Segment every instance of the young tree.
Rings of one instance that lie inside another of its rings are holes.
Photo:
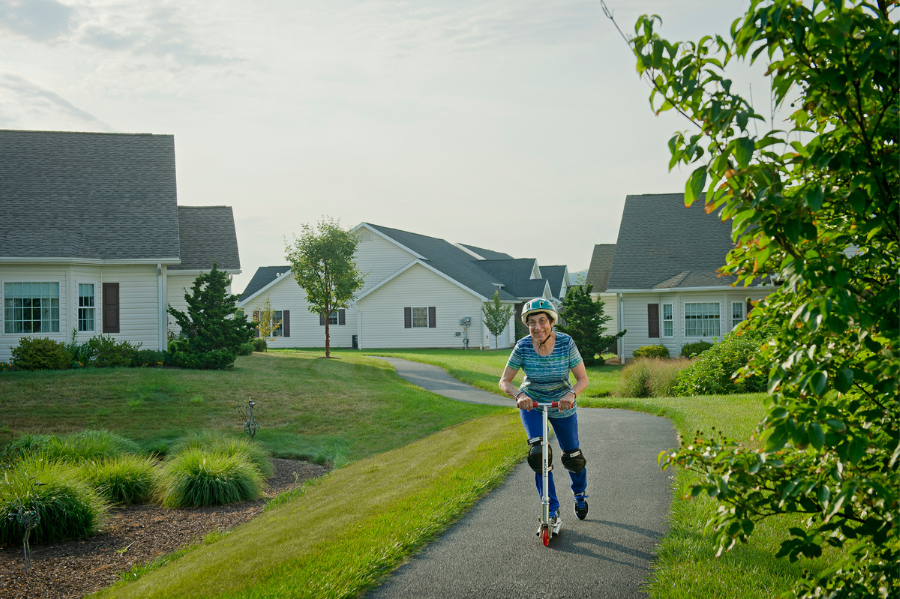
[[[186,293],[187,313],[182,312],[168,305],[168,313],[172,315],[180,327],[183,338],[174,341],[175,362],[182,367],[205,369],[225,369],[233,366],[236,356],[236,347],[247,342],[253,337],[254,324],[247,321],[246,316],[236,309],[238,297],[227,292],[230,282],[227,274],[218,270],[215,263],[210,272],[201,274],[195,279],[190,293]]]
[[[270,297],[266,296],[265,300],[261,302],[257,300],[254,305],[255,309],[253,315],[253,320],[259,332],[259,336],[267,341],[274,339],[274,334],[282,324],[282,320],[275,320],[275,311],[272,309]]]
[[[569,287],[561,306],[560,317],[566,322],[557,326],[558,330],[571,336],[576,344],[586,365],[603,365],[605,361],[601,354],[603,350],[616,342],[627,331],[622,331],[613,335],[604,335],[606,328],[606,324],[612,317],[605,314],[605,302],[599,299],[595,301],[591,298],[592,284],[588,284],[584,287],[578,285]]]
[[[749,328],[770,324],[777,331],[745,371],[769,379],[768,413],[757,429],[768,436],[763,450],[750,449],[725,438],[698,437],[690,446],[660,458],[700,472],[692,494],[708,493],[723,503],[713,523],[725,550],[748,537],[759,520],[780,513],[805,514],[805,526],[792,529],[778,556],[820,556],[823,544],[845,547],[844,558],[794,591],[801,596],[855,597],[898,596],[898,502],[900,338],[898,311],[898,205],[900,40],[896,2],[834,2],[787,0],[751,0],[747,13],[733,24],[729,37],[704,38],[695,43],[671,43],[656,35],[657,17],[640,17],[631,41],[640,73],[649,75],[651,107],[656,111],[675,109],[689,119],[693,128],[670,139],[671,164],[695,165],[685,190],[687,204],[704,197],[707,212],[718,211],[723,220],[731,219],[736,246],[723,269],[746,285],[771,273],[784,284],[752,309]],[[733,61],[767,59],[775,106],[789,104],[796,110],[778,127],[767,130],[765,118],[734,87],[725,70]]]
[[[495,336],[495,345],[499,349],[499,343],[498,338],[508,324],[514,310],[513,306],[508,305],[504,306],[500,303],[499,291],[495,291],[492,303],[487,303],[483,304],[483,318],[486,325],[491,334]]]
[[[294,243],[286,245],[286,256],[297,283],[305,290],[309,312],[325,316],[325,355],[330,358],[330,340],[329,315],[336,310],[347,307],[357,291],[363,286],[364,278],[356,267],[354,256],[359,240],[356,235],[342,228],[337,220],[325,216],[314,229],[307,224],[303,224],[303,232],[299,238],[295,236]]]

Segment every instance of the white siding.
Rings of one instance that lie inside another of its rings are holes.
[[[365,283],[363,287],[356,295],[360,295],[376,284],[408,265],[416,259],[412,254],[363,227],[360,231],[362,239],[357,247],[356,262],[359,272],[365,276]],[[366,233],[368,233],[368,240],[366,240]]]
[[[359,301],[361,324],[360,347],[365,349],[382,348],[417,348],[438,347],[459,348],[463,347],[462,336],[458,337],[454,333],[464,331],[458,321],[466,316],[472,319],[468,330],[469,348],[476,349],[489,346],[488,332],[482,321],[481,311],[482,303],[480,299],[451,282],[420,265],[416,265]],[[436,307],[436,328],[404,328],[404,307],[432,307]]]
[[[617,294],[611,293],[591,293],[592,300],[596,301],[599,299],[604,302],[604,315],[612,317],[607,321],[605,334],[611,335],[619,332],[618,321]]]
[[[102,283],[119,282],[120,300],[120,333],[112,334],[113,338],[141,345],[143,349],[159,349],[158,279],[156,265],[136,266],[83,266],[24,265],[0,265],[0,295],[3,295],[3,282],[60,282],[60,332],[51,334],[38,333],[34,336],[46,337],[60,341],[69,341],[73,328],[77,328],[77,283],[93,283],[95,287],[95,332],[78,332],[76,338],[80,343],[95,335],[102,334]],[[6,334],[0,323],[0,361],[9,361],[11,348],[17,345],[21,334]],[[0,300],[0,311],[3,304]]]
[[[774,289],[735,289],[657,293],[624,293],[622,302],[623,326],[628,331],[623,338],[625,359],[631,359],[633,351],[639,347],[647,345],[665,345],[668,349],[672,358],[679,356],[683,344],[699,341],[715,342],[716,337],[685,337],[684,304],[693,302],[716,303],[720,304],[720,330],[719,339],[731,330],[731,302],[743,302],[749,297],[753,302],[762,299]],[[659,325],[660,338],[652,338],[648,337],[648,304],[658,304],[660,311]],[[664,331],[662,316],[662,306],[665,302],[673,304],[674,337],[663,337]]]

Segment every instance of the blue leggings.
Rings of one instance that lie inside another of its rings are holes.
[[[555,432],[560,448],[564,451],[569,451],[579,448],[577,416],[577,411],[570,416],[563,418],[549,418],[549,422]],[[520,410],[521,419],[528,439],[542,436],[543,417],[541,408],[528,411]],[[587,484],[587,467],[578,473],[569,472],[572,490],[575,495],[585,492]],[[552,471],[548,475],[549,490],[548,488],[550,514],[553,514],[559,506]],[[541,472],[535,472],[535,481],[539,496],[543,499],[542,476]],[[560,465],[561,460],[556,463]]]

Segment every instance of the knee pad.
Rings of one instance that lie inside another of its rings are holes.
[[[574,473],[579,473],[586,467],[586,461],[580,448],[570,451],[564,451],[561,458],[562,463],[564,468]]]
[[[537,473],[542,473],[542,446],[541,448],[542,437],[536,437],[528,440],[529,448],[527,460],[530,467]],[[552,471],[552,447],[548,445],[548,471]]]

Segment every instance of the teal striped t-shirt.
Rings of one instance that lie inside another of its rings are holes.
[[[518,340],[506,365],[514,370],[524,370],[525,377],[519,388],[534,400],[542,403],[556,401],[564,397],[572,388],[569,379],[569,371],[583,361],[574,341],[569,335],[557,332],[553,351],[547,356],[539,356],[534,348],[531,335]],[[555,408],[550,408],[548,413],[551,418],[565,418],[575,413],[575,406],[569,410],[561,411]]]

